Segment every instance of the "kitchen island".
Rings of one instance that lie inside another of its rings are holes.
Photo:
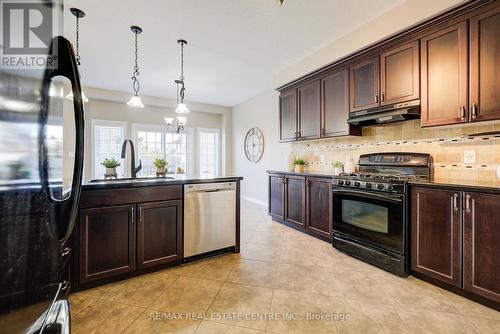
[[[78,218],[71,238],[66,246],[67,251],[72,253],[68,267],[72,291],[81,290],[178,265],[186,261],[183,251],[185,226],[184,225],[185,210],[192,210],[193,206],[185,205],[185,188],[207,184],[231,184],[235,190],[234,245],[198,255],[197,259],[228,251],[238,253],[240,246],[240,182],[243,177],[231,176],[208,177],[181,175],[169,175],[164,178],[136,178],[112,180],[93,180],[82,186]],[[203,238],[203,234],[198,234],[199,239]]]

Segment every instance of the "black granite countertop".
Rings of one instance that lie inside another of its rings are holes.
[[[172,185],[177,185],[201,183],[230,182],[241,181],[244,177],[227,175],[214,177],[208,177],[197,175],[168,175],[164,178],[162,177],[158,178],[154,177],[137,178],[135,179],[129,178],[113,180],[93,180],[82,185],[82,190],[110,189],[117,188],[142,187],[149,186]]]
[[[443,188],[465,190],[487,192],[500,193],[500,180],[490,182],[482,181],[466,180],[444,179],[433,179],[429,180],[420,180],[410,181],[409,184],[411,186],[427,186],[439,188]]]
[[[266,170],[267,173],[272,174],[280,174],[297,175],[301,176],[320,177],[325,177],[332,178],[334,177],[333,173],[326,172],[310,171],[305,171],[302,173],[298,173],[294,171],[271,170]]]

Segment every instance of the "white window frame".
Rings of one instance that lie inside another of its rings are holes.
[[[92,174],[94,179],[102,178],[102,175],[97,175],[96,165],[96,161],[95,132],[95,127],[98,126],[123,127],[123,131],[124,141],[127,137],[127,122],[123,121],[117,121],[97,119],[91,119],[91,140],[92,162]],[[126,169],[124,165],[124,173],[126,173]]]
[[[208,133],[216,133],[218,136],[218,143],[216,146],[216,154],[217,162],[216,167],[215,176],[219,176],[220,175],[221,165],[221,130],[217,128],[197,128],[197,166],[198,174],[202,175],[201,174],[201,161],[200,157],[201,153],[201,145],[200,134],[201,132]]]
[[[155,124],[133,123],[132,126],[132,139],[136,148],[136,156],[139,160],[138,149],[138,131],[154,131],[167,133],[171,133],[171,131],[167,131],[166,126],[159,125]],[[194,147],[196,143],[194,139],[194,129],[186,127],[183,132],[187,135],[186,141],[187,153],[187,171],[185,171],[185,174],[195,174],[194,165]]]

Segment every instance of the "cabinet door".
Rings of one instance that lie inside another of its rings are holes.
[[[321,114],[320,105],[321,100],[320,91],[320,82],[319,80],[306,85],[298,89],[299,105],[299,139],[308,139],[319,138],[320,134],[320,112]]]
[[[500,233],[500,195],[496,194],[475,193],[465,193],[464,236],[464,287],[465,289],[478,294],[495,301],[500,302]]]
[[[479,121],[500,119],[500,81],[499,77],[500,61],[500,6],[490,11],[474,17],[470,21],[471,34],[470,57],[470,62],[471,76],[470,80],[471,116],[471,121]]]
[[[351,111],[357,111],[379,106],[379,57],[374,58],[355,65],[350,70],[350,97],[351,103],[350,107]]]
[[[174,201],[167,201],[138,204],[137,243],[137,264],[138,268],[144,268],[175,261],[182,258],[182,200],[176,200]]]
[[[468,61],[467,57],[468,51],[467,22],[463,22],[425,37],[421,41],[421,122],[422,126],[430,126],[463,123],[468,121],[467,107],[468,103],[467,97],[468,93]]]
[[[352,134],[351,127],[347,122],[349,115],[349,72],[347,69],[334,73],[322,80],[322,99],[323,103],[322,118],[322,124],[321,137],[331,137]]]
[[[288,92],[282,93],[280,96],[280,141],[287,141],[296,140],[297,132],[298,132],[297,125],[298,121],[297,114],[297,96],[296,89]]]
[[[79,251],[80,283],[87,282],[107,278],[135,270],[135,242],[136,238],[135,213],[135,205],[123,205],[118,206],[84,209],[80,210],[79,219]]]
[[[284,174],[269,174],[269,196],[268,205],[269,215],[279,220],[284,220]]]
[[[307,229],[312,233],[324,238],[330,239],[332,216],[332,193],[331,189],[332,181],[331,179],[309,177],[306,181],[306,215]]]
[[[460,192],[456,191],[431,188],[413,188],[411,194],[411,249],[412,253],[411,264],[412,270],[452,285],[461,287],[461,205]]]
[[[305,227],[305,177],[299,176],[287,175],[285,178],[285,218],[286,222],[291,223],[297,225],[301,227]]]
[[[380,97],[381,105],[406,102],[407,101],[415,100],[420,98],[419,47],[418,41],[401,46],[397,48],[384,53],[380,56],[380,72],[381,88]]]

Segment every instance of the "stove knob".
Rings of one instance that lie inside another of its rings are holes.
[[[361,183],[360,185],[360,182],[356,182],[358,181],[354,182],[354,186],[356,187],[360,187]]]
[[[338,180],[337,184],[339,185],[343,185],[344,183],[344,181],[342,180]]]
[[[393,191],[394,188],[393,185],[388,185],[387,189],[389,190],[387,191]]]
[[[384,189],[384,185],[382,184],[377,184],[377,189],[379,190],[383,190]]]
[[[345,185],[348,186],[352,185],[351,184],[351,182],[349,181],[345,181]]]
[[[371,189],[372,188],[372,184],[368,182],[365,184],[365,186],[367,189]]]

